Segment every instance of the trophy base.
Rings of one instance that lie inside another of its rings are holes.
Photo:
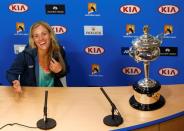
[[[160,108],[165,104],[165,100],[163,96],[160,96],[160,99],[156,102],[152,104],[144,104],[140,103],[137,101],[136,100],[134,96],[132,96],[129,101],[130,105],[134,108],[138,110],[146,111],[150,111],[155,110]]]
[[[149,86],[151,85],[148,85],[145,87],[140,84],[140,81],[137,82],[133,84],[133,89],[137,92],[141,94],[151,94],[159,91],[161,87],[160,83],[157,81],[153,82],[155,83],[153,87],[153,85]]]
[[[165,100],[163,96],[160,95],[159,91],[161,87],[160,83],[157,81],[155,81],[155,86],[147,87],[143,87],[138,83],[140,82],[138,82],[134,84],[133,83],[134,95],[130,98],[129,102],[132,107],[136,109],[144,111],[148,111],[155,110],[160,108],[165,104]]]

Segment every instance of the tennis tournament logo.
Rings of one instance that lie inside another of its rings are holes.
[[[125,37],[132,38],[139,37],[134,35],[135,33],[135,25],[133,24],[126,24],[125,30],[126,34],[122,36],[124,37],[127,38]]]
[[[92,64],[91,67],[91,74],[88,76],[93,77],[103,77],[103,75],[101,73],[101,69],[99,64]]]
[[[85,16],[100,16],[100,13],[99,15],[97,11],[97,7],[96,3],[92,2],[88,3],[88,14],[85,14]]]
[[[173,30],[174,30],[172,25],[168,24],[165,24],[164,27],[164,38],[176,38],[176,36],[173,36]]]
[[[17,33],[19,33],[25,31],[25,27],[23,22],[17,22],[16,25],[16,29]]]
[[[164,25],[164,35],[172,34],[173,32],[173,26],[171,25]]]
[[[92,13],[96,12],[96,3],[88,3],[88,14],[92,14]]]
[[[126,35],[130,35],[135,33],[135,25],[131,24],[127,24],[126,27]]]
[[[100,72],[100,66],[97,64],[92,64],[91,69],[92,75],[96,74]]]
[[[86,25],[85,27],[84,25],[84,35],[103,35],[103,26],[90,26]]]
[[[28,35],[28,33],[25,33],[25,24],[22,22],[16,22],[16,33],[13,35]]]

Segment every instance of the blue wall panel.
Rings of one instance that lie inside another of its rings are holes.
[[[16,56],[14,49],[14,45],[24,45],[28,44],[28,35],[30,26],[35,22],[40,20],[48,22],[52,27],[61,26],[66,28],[66,32],[57,35],[59,42],[65,47],[68,63],[70,67],[70,71],[67,76],[67,82],[69,86],[111,86],[130,85],[144,77],[143,62],[137,63],[126,53],[126,49],[132,45],[131,43],[133,39],[143,34],[142,29],[144,25],[149,25],[150,29],[150,34],[154,36],[161,33],[165,33],[162,47],[168,47],[163,53],[169,53],[170,56],[161,56],[155,61],[151,62],[150,73],[150,78],[160,81],[161,84],[171,84],[184,83],[184,63],[183,59],[184,53],[184,24],[182,21],[184,17],[184,12],[182,7],[184,7],[184,2],[181,0],[173,1],[175,0],[151,0],[147,1],[139,0],[111,0],[105,1],[95,0],[91,1],[75,0],[76,1],[68,0],[49,0],[43,1],[39,0],[34,2],[26,0],[7,0],[0,2],[1,31],[0,34],[0,82],[4,85],[9,85],[5,77],[6,71]],[[65,14],[46,14],[45,4],[50,5],[59,5],[61,4],[65,6]],[[87,27],[88,31],[101,31],[99,35],[85,35],[84,27]],[[24,27],[24,30],[19,32],[16,28],[16,23],[23,23]],[[126,29],[129,25],[134,28],[134,32],[129,34]],[[171,56],[172,52],[170,47],[176,47],[175,53],[177,53],[177,56]],[[89,13],[88,8],[92,5],[95,11]],[[8,8],[11,4],[15,4],[12,11]],[[28,10],[21,13],[17,11],[23,11],[28,6]],[[22,6],[17,3],[25,4],[27,6]],[[165,32],[169,28],[171,32]],[[54,28],[55,31],[60,29],[59,28]],[[124,8],[123,12],[120,8]],[[126,72],[122,71],[126,68]]]

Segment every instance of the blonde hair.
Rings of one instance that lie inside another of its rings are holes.
[[[66,66],[63,58],[60,52],[60,47],[58,43],[54,32],[51,27],[48,23],[41,21],[39,21],[35,23],[30,27],[29,38],[29,46],[32,48],[37,48],[36,44],[34,43],[33,36],[33,30],[39,26],[41,25],[41,26],[45,27],[48,31],[50,35],[51,41],[50,40],[51,44],[49,48],[49,60],[50,58],[50,61],[53,56],[53,54],[54,52],[58,54],[60,64],[62,65],[63,71],[66,71]]]

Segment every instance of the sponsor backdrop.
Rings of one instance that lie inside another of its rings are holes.
[[[130,85],[135,82],[144,77],[143,62],[136,63],[128,54],[128,50],[135,38],[143,34],[142,30],[144,25],[148,25],[150,28],[150,34],[154,36],[163,33],[164,35],[163,43],[161,46],[161,56],[155,61],[151,62],[150,71],[150,78],[160,81],[161,84],[171,84],[184,83],[184,21],[183,23],[184,13],[183,9],[184,5],[184,0],[151,0],[147,1],[135,0],[108,0],[108,2],[97,0],[89,1],[85,0],[51,0],[41,1],[41,0],[34,2],[26,0],[7,0],[0,2],[0,16],[1,20],[0,45],[0,83],[4,85],[9,85],[6,79],[6,71],[18,53],[21,52],[28,43],[28,35],[30,26],[35,22],[40,20],[48,22],[52,27],[56,34],[60,44],[64,46],[70,70],[67,76],[67,82],[68,86],[113,86]]]

